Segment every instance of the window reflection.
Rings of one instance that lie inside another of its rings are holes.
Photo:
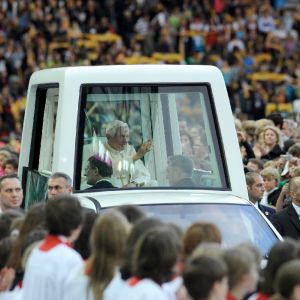
[[[216,120],[213,120],[213,109],[210,105],[206,86],[131,86],[123,87],[83,86],[84,131],[81,167],[81,173],[80,190],[85,189],[89,187],[86,180],[84,171],[89,157],[96,155],[100,157],[109,154],[113,167],[112,184],[118,188],[139,187],[169,187],[175,185],[168,179],[168,162],[170,157],[181,155],[188,158],[187,162],[192,161],[192,173],[187,176],[190,180],[183,181],[176,187],[189,188],[224,188],[228,187],[220,145],[217,137]],[[117,147],[113,140],[114,136],[108,140],[107,128],[115,121],[126,123],[128,127],[127,137],[123,149]],[[149,140],[152,144],[151,149],[142,155],[138,155]],[[143,169],[143,181],[137,177],[138,171]]]

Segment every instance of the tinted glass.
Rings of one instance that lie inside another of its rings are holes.
[[[96,184],[99,180],[92,171],[98,168],[99,174],[104,167],[103,163],[112,168],[112,176],[106,172],[104,178],[114,186],[120,188],[133,187],[167,187],[174,186],[182,188],[192,188],[229,189],[230,187],[226,174],[225,163],[223,156],[222,143],[219,137],[216,118],[214,112],[208,86],[185,85],[142,86],[117,86],[105,87],[98,85],[83,85],[81,95],[81,121],[78,141],[77,160],[77,176],[78,180],[77,189],[84,190],[89,187],[97,188]],[[152,143],[152,147],[144,145],[145,148],[152,149],[144,155],[139,155],[139,147],[148,140]],[[111,126],[117,119],[129,125],[127,129]],[[88,161],[92,157],[101,162],[96,166]],[[109,130],[111,139],[106,139]]]
[[[250,242],[256,246],[260,251],[262,255],[267,256],[273,244],[277,242],[278,239],[263,217],[256,211],[254,207],[247,205],[212,204],[211,204],[175,204],[171,205],[151,205],[139,206],[145,211],[147,215],[157,217],[167,222],[173,223],[178,225],[184,229],[191,225],[193,222],[200,221],[206,221],[214,223],[218,227],[222,234],[222,238],[224,246],[232,246],[244,242]]]

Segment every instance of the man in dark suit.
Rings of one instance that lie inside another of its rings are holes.
[[[290,179],[289,184],[290,196],[292,200],[290,204],[285,208],[279,212],[272,216],[271,221],[274,226],[280,234],[284,237],[290,237],[296,239],[300,239],[300,181],[300,177],[295,177]]]
[[[98,155],[93,155],[95,156],[91,156],[88,160],[88,163],[85,169],[85,175],[87,179],[87,184],[92,185],[91,187],[86,190],[95,189],[101,189],[114,188],[110,180],[111,176],[113,172],[112,165],[111,161],[107,156],[101,157]]]
[[[167,178],[171,187],[194,187],[196,186],[192,178],[193,167],[193,163],[189,157],[182,155],[173,155],[175,156],[171,156],[168,158],[167,173]]]
[[[267,206],[263,205],[259,203],[263,196],[265,190],[264,187],[264,183],[263,179],[261,175],[255,172],[249,172],[245,175],[247,187],[249,200],[269,219],[276,212],[274,208]]]

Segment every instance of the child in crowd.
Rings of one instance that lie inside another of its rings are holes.
[[[247,295],[254,292],[256,289],[259,277],[257,262],[256,256],[248,249],[245,247],[236,247],[234,248],[225,250],[223,257],[228,269],[229,288],[229,292],[226,298],[228,300],[242,300]]]
[[[129,224],[125,217],[117,211],[113,211],[99,216],[98,217],[93,227],[90,239],[92,253],[84,265],[77,268],[72,272],[66,281],[64,295],[64,300],[89,299],[89,300],[114,299],[117,297],[119,291],[125,283],[121,278],[119,267],[124,255],[126,241],[129,230]]]
[[[24,299],[37,300],[63,300],[64,284],[67,276],[72,269],[83,264],[81,256],[76,251],[72,249],[71,245],[78,237],[80,233],[83,218],[81,205],[76,197],[69,195],[60,195],[48,201],[45,208],[46,227],[48,230],[48,234],[39,246],[33,249],[28,259],[26,266],[23,284],[23,295]]]
[[[174,275],[175,267],[179,254],[180,247],[178,238],[171,226],[164,225],[150,229],[141,236],[134,248],[133,261],[133,276],[128,280],[126,285],[120,294],[122,296],[114,300],[121,299],[152,300],[166,300],[168,299],[161,287],[163,283],[171,280]]]
[[[12,174],[16,174],[18,170],[18,160],[19,159],[11,157],[13,158],[11,158],[7,159],[5,163],[4,164],[3,169],[4,167],[4,174],[7,175]]]
[[[192,300],[202,299],[203,300],[221,300],[225,299],[228,290],[227,267],[223,260],[216,257],[212,257],[204,255],[199,255],[201,256],[191,258],[186,264],[185,269],[183,273],[183,281],[188,293]]]

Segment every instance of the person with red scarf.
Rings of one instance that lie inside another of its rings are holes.
[[[69,272],[74,268],[82,264],[83,261],[79,253],[74,250],[71,245],[79,236],[83,219],[82,208],[79,201],[75,196],[67,195],[55,196],[47,202],[45,210],[46,218],[46,227],[48,230],[48,234],[42,242],[32,250],[26,265],[23,283],[23,298],[33,300],[53,300],[51,299],[59,300],[63,299],[64,287],[64,283]]]

